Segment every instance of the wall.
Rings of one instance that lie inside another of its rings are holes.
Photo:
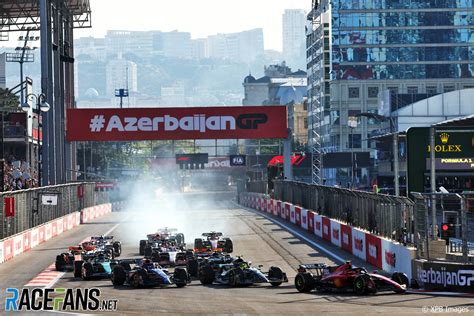
[[[316,212],[299,207],[289,203],[270,199],[261,194],[251,193],[241,193],[240,201],[242,205],[248,207],[277,216],[285,220],[294,224],[302,229],[311,233],[357,257],[376,267],[389,273],[398,272],[404,272],[410,280],[412,277],[412,266],[411,262],[415,257],[415,248],[409,248],[391,240],[375,235],[361,229],[347,225],[344,223],[321,215]]]

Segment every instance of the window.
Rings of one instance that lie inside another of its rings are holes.
[[[437,94],[437,87],[435,86],[427,86],[426,89],[426,93],[429,94]]]
[[[349,94],[349,98],[359,98],[359,88],[357,87],[349,87],[348,90]]]
[[[304,129],[308,129],[308,118],[304,118]]]
[[[410,94],[418,94],[418,87],[407,87],[407,93]]]
[[[379,88],[377,87],[368,87],[368,98],[377,98],[378,96]]]
[[[349,134],[349,148],[361,148],[361,134]]]
[[[387,88],[391,93],[392,94],[398,94],[399,89],[397,88],[399,87],[389,87]]]
[[[453,91],[455,90],[454,86],[450,85],[446,85],[445,87],[444,85],[444,93]]]

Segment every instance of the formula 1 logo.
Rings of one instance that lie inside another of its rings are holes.
[[[385,252],[385,260],[387,264],[393,267],[397,266],[396,265],[396,254],[392,252],[386,251]]]
[[[355,242],[354,245],[355,249],[361,252],[363,252],[363,244],[364,244],[362,239],[359,238],[355,238]]]
[[[377,258],[377,246],[372,244],[369,244],[368,247],[369,256],[375,259]]]
[[[334,236],[332,236],[335,240],[339,240],[339,230],[337,229],[333,229],[333,233],[332,235]]]

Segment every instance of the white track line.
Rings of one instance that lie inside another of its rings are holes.
[[[66,272],[55,271],[55,263],[52,264],[34,278],[32,279],[26,284],[24,286],[38,287],[45,288],[50,288],[56,284],[59,280]],[[114,226],[103,235],[106,236],[115,230],[119,225],[127,220],[131,215],[131,214],[126,217],[119,223]],[[90,240],[90,236],[85,238],[81,243],[85,242]]]
[[[285,224],[284,223],[269,216],[265,213],[245,207],[236,203],[235,201],[232,201],[232,203],[240,208],[248,210],[253,212],[264,217],[274,223],[281,226],[299,238],[303,240],[325,253],[332,258],[341,263],[348,261],[334,253],[328,249],[318,244],[314,241],[300,233],[293,228]]]

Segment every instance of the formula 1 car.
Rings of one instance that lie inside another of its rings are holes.
[[[162,242],[173,243],[176,248],[182,250],[186,249],[184,234],[180,233],[174,233],[176,229],[166,227],[158,230],[157,233],[148,234],[146,240],[140,240],[139,249],[139,255],[151,256],[152,248],[159,248]]]
[[[288,282],[288,279],[285,273],[278,267],[270,267],[269,272],[261,272],[262,265],[257,268],[251,266],[251,262],[246,262],[240,257],[239,257],[230,263],[223,264],[219,264],[216,266],[209,264],[204,265],[200,268],[199,275],[200,282],[205,285],[214,283],[230,285],[232,287],[244,285],[251,285],[257,283],[269,283],[274,287],[279,286],[284,282]]]
[[[223,234],[220,232],[210,232],[208,233],[203,233],[202,236],[207,238],[205,240],[201,238],[195,239],[194,244],[194,252],[197,253],[216,252],[214,251],[220,252],[233,253],[233,241],[229,238],[220,238]]]
[[[95,245],[99,250],[113,250],[113,253],[114,257],[118,257],[122,254],[121,253],[122,250],[120,241],[113,241],[114,237],[112,236],[94,236],[90,239],[91,244]]]
[[[104,252],[96,252],[94,256],[86,257],[74,261],[74,277],[80,277],[84,280],[87,280],[95,278],[110,278],[112,273],[112,269],[117,263],[117,261],[113,259],[112,253],[108,251]]]
[[[188,256],[187,261],[187,267],[189,274],[193,277],[199,277],[199,272],[201,266],[209,265],[215,269],[221,264],[228,264],[234,262],[235,258],[228,254],[221,252],[215,252],[211,253],[193,253],[192,256]]]
[[[65,252],[60,254],[56,256],[55,267],[56,271],[74,271],[74,261],[78,258],[82,258],[82,256],[88,257],[94,255],[97,249],[95,245],[90,242],[84,242],[77,246],[71,246],[67,248],[69,252]]]
[[[144,287],[150,287],[175,284],[178,287],[183,287],[191,282],[189,275],[186,270],[186,268],[179,267],[174,270],[173,274],[169,274],[168,270],[164,269],[157,264],[148,259],[131,259],[127,260],[121,260],[113,267],[111,279],[113,286],[119,286],[126,284],[135,288]]]
[[[312,264],[300,265],[298,269],[298,273],[295,278],[295,287],[300,292],[309,292],[315,289],[319,291],[344,292],[353,292],[359,295],[374,293],[378,291],[393,291],[397,293],[405,293],[409,283],[408,277],[405,274],[397,272],[393,274],[392,279],[376,273],[369,273],[365,268],[355,267],[349,261],[339,266],[328,266],[325,264]],[[307,272],[311,270],[314,272]]]

